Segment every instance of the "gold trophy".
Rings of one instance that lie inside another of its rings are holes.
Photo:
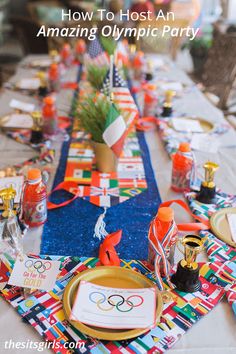
[[[150,61],[148,61],[147,64],[146,80],[147,81],[151,81],[153,78],[153,63]]]
[[[134,56],[137,50],[137,47],[135,43],[131,43],[129,46],[131,56]]]
[[[173,109],[172,106],[172,99],[175,95],[175,91],[171,90],[167,90],[165,93],[165,101],[163,105],[163,109],[162,116],[165,117],[170,117],[172,114]]]
[[[45,72],[44,71],[40,71],[37,73],[37,77],[40,81],[40,86],[38,92],[38,93],[40,97],[44,97],[48,94],[47,81],[47,77]]]
[[[31,138],[30,142],[33,144],[38,144],[42,142],[43,138],[42,128],[43,124],[42,116],[41,112],[37,111],[35,111],[31,113],[31,116],[33,120],[33,124]]]
[[[3,203],[3,207],[4,211],[3,210],[2,217],[4,218],[8,218],[17,214],[16,213],[13,209],[14,209],[14,199],[16,195],[16,192],[12,186],[8,187],[10,188],[7,188],[0,190],[0,198],[1,198]]]
[[[58,63],[59,59],[59,54],[57,50],[56,49],[52,49],[51,51],[50,49],[49,55],[52,63]]]
[[[202,238],[197,235],[185,235],[182,239],[178,241],[177,246],[180,251],[184,256],[184,258],[178,264],[177,268],[177,272],[172,276],[171,280],[173,284],[175,284],[176,288],[180,291],[187,292],[193,292],[197,291],[201,288],[201,284],[199,280],[199,267],[196,261],[197,255],[203,251],[205,242],[207,238]],[[184,251],[179,247],[178,243],[181,243],[184,247]]]
[[[219,165],[213,162],[208,161],[204,164],[205,174],[205,181],[202,182],[200,191],[197,197],[197,200],[202,203],[207,204],[215,204],[216,186],[214,180],[214,176],[219,167]]]

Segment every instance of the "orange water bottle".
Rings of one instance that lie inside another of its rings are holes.
[[[27,179],[25,183],[23,191],[22,204],[22,209],[24,222],[31,227],[36,227],[41,225],[45,223],[47,218],[47,193],[46,186],[43,182],[41,172],[39,169],[30,169],[27,175]]]
[[[83,39],[79,39],[76,43],[75,48],[75,53],[76,59],[82,63],[83,61],[83,57],[86,51],[86,44],[84,40]]]
[[[190,191],[190,187],[192,174],[194,167],[194,161],[192,152],[190,146],[190,144],[186,142],[182,142],[184,143],[180,143],[178,151],[176,152],[172,158],[172,180],[171,187],[174,191],[179,192],[181,192]]]
[[[133,60],[132,65],[133,65],[134,77],[135,80],[141,80],[143,71],[144,61],[144,56],[143,52],[137,52]]]
[[[71,48],[70,44],[66,43],[63,47],[60,54],[61,55],[61,59],[65,66],[68,67],[72,64],[72,59],[73,61]]]
[[[157,101],[156,85],[152,84],[146,84],[144,87],[144,97],[143,116],[146,117],[151,116],[155,116],[155,114],[157,109],[157,105],[158,99]]]
[[[60,72],[59,65],[56,63],[52,63],[50,66],[48,73],[49,83],[49,88],[50,92],[58,92],[60,89]]]
[[[46,96],[43,101],[44,103],[42,112],[43,118],[43,133],[49,135],[51,135],[56,134],[58,125],[58,120],[57,113],[55,105],[54,98],[51,96]]]
[[[156,216],[151,223],[149,231],[149,237],[148,235],[149,240],[148,259],[149,263],[153,265],[157,254],[158,247],[158,243],[161,243],[163,248],[164,248],[167,260],[172,264],[174,263],[174,256],[175,246],[177,239],[177,234],[178,230],[174,220],[174,212],[172,208],[168,207],[160,207]],[[162,265],[161,263],[160,268],[162,274]]]

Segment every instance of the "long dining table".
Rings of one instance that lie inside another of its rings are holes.
[[[189,330],[168,353],[203,354],[213,354],[222,353],[227,354],[236,352],[236,320],[232,310],[225,298],[212,311]],[[165,69],[158,68],[158,79],[170,79],[191,86],[192,88],[174,100],[174,111],[188,115],[198,116],[215,123],[224,122],[224,117],[222,112],[210,103],[204,95],[185,73],[166,57],[163,58],[166,63]],[[236,190],[236,134],[233,129],[218,137],[220,143],[217,153],[195,152],[197,163],[201,165],[208,159],[212,160],[219,164],[220,168],[216,175],[216,184],[225,192],[234,194]],[[183,195],[175,193],[170,189],[171,173],[171,160],[166,151],[156,128],[144,134],[150,151],[151,161],[160,194],[163,201],[174,199],[184,199]],[[1,298],[0,303],[0,349],[2,353],[6,341],[22,342],[32,341],[39,342],[43,340],[32,327],[23,322],[21,318],[17,313],[5,300]],[[0,136],[0,169],[21,162],[34,156],[35,152],[30,147],[18,143],[9,138],[2,132]],[[11,84],[1,89],[0,98],[0,115],[2,116],[10,112],[9,102],[13,98],[34,104],[40,109],[40,104],[35,98],[24,95],[11,89]],[[24,253],[40,254],[40,246],[42,231],[42,227],[28,231],[24,239]],[[25,66],[36,58],[42,58],[42,56],[31,56],[26,58],[20,63],[15,75],[9,80],[9,84],[15,83],[21,78],[29,78],[35,76],[35,69],[31,69]],[[57,108],[60,115],[68,115],[73,94],[73,90],[68,90],[59,94],[57,98]],[[54,140],[53,144],[56,154],[49,183],[51,187],[59,161],[62,140]],[[177,222],[187,222],[189,218],[176,207],[175,214]],[[72,80],[76,74],[76,68],[71,67],[66,74],[66,80]],[[149,55],[155,66],[157,55]],[[206,254],[201,254],[199,260],[207,261]],[[176,262],[182,257],[177,251],[175,257]],[[10,349],[9,353],[19,353],[18,349]],[[34,349],[27,349],[27,354],[35,353]],[[44,353],[50,353],[49,349],[44,349]]]

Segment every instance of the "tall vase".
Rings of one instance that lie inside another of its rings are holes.
[[[117,158],[116,156],[110,148],[104,143],[93,142],[94,152],[95,152],[96,164],[98,171],[105,173],[115,172],[117,169]]]

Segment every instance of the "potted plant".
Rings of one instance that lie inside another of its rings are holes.
[[[105,128],[106,120],[112,103],[109,100],[106,96],[102,95],[94,95],[85,99],[78,104],[78,118],[81,126],[87,133],[91,134],[91,137],[95,155],[97,169],[101,172],[106,173],[112,172],[116,171],[117,163],[117,158],[113,152],[108,145],[104,142],[103,135]]]
[[[194,72],[196,76],[201,76],[202,72],[203,72],[203,68],[208,56],[208,51],[212,44],[212,36],[211,31],[207,30],[204,30],[206,31],[200,33],[196,36],[194,40],[189,41],[187,45],[186,45],[189,49],[193,62],[194,68]]]

